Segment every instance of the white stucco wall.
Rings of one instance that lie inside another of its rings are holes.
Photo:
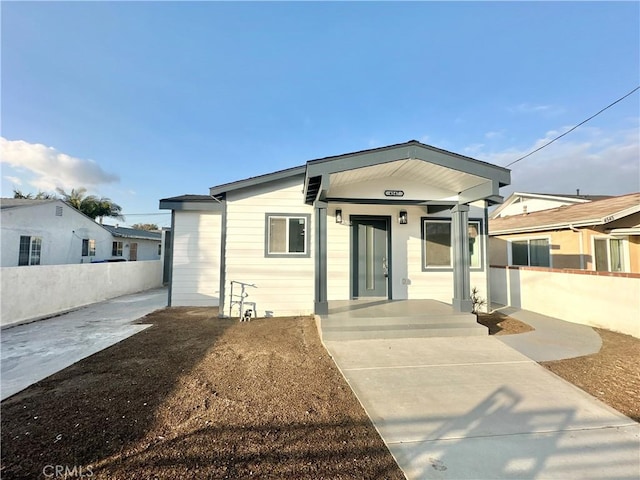
[[[536,267],[511,267],[509,268],[491,268],[491,299],[493,303],[528,310],[567,321],[603,328],[628,334],[640,338],[640,274],[613,274],[605,272],[566,271]]]
[[[220,294],[221,217],[221,212],[189,211],[175,211],[174,218],[173,257],[171,291],[171,306],[218,306]]]
[[[18,266],[20,236],[42,237],[41,265],[48,265],[89,263],[93,260],[111,258],[112,235],[94,221],[78,212],[61,201],[47,203],[29,206],[2,209],[0,222],[1,230],[1,267]],[[96,257],[82,257],[82,239],[92,239],[96,241]],[[56,215],[56,207],[62,208],[62,215]]]
[[[305,204],[302,193],[303,185],[303,177],[296,177],[247,190],[227,193],[226,267],[225,276],[226,280],[224,308],[221,313],[229,315],[230,280],[256,284],[258,288],[249,288],[247,301],[257,302],[257,316],[264,316],[268,311],[275,316],[306,315],[313,313],[315,288],[314,240],[315,222],[313,208]],[[310,256],[293,256],[285,258],[265,257],[266,213],[275,214],[297,214],[310,215],[306,233],[309,242]],[[232,315],[237,316],[237,309]]]
[[[8,267],[0,269],[1,301],[1,325],[4,326],[51,315],[118,296],[159,287],[162,285],[162,261],[147,261],[143,262],[100,263],[93,264],[57,265]]]

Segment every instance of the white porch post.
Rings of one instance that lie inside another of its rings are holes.
[[[470,281],[470,259],[468,229],[468,219],[469,205],[457,204],[451,209],[452,217],[452,242],[454,285],[454,296],[452,300],[452,304],[455,311],[460,312],[471,312],[473,305],[471,300]]]

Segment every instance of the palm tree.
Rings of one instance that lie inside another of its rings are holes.
[[[55,194],[48,193],[40,191],[36,194],[28,193],[24,193],[20,190],[15,188],[13,190],[14,195],[13,199],[29,199],[42,200],[55,199],[57,198]]]
[[[56,189],[62,196],[64,201],[81,212],[93,219],[99,218],[101,225],[104,217],[110,217],[124,220],[124,216],[121,214],[122,208],[110,199],[106,197],[99,198],[94,195],[86,195],[86,188],[82,187],[76,189],[72,189],[70,193],[65,192],[61,187]]]

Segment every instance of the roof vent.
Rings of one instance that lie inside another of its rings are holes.
[[[58,216],[62,216],[63,214],[63,207],[61,206],[56,206],[55,215]]]

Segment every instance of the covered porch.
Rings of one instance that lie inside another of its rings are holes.
[[[328,313],[319,317],[322,339],[326,341],[380,339],[430,337],[473,336],[485,336],[489,333],[486,327],[477,323],[475,314],[456,312],[452,305],[429,299],[399,300],[390,300],[383,298],[332,301],[328,302]]]

